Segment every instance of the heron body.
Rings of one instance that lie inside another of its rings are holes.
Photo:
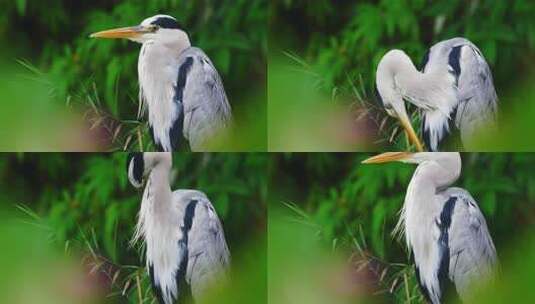
[[[148,123],[153,140],[158,150],[163,151],[176,151],[182,146],[184,141],[188,143],[191,151],[199,151],[206,150],[209,143],[219,134],[230,125],[231,117],[231,109],[226,96],[222,81],[212,62],[202,50],[191,45],[188,35],[173,17],[165,15],[158,15],[145,19],[139,26],[100,32],[92,35],[93,37],[110,38],[126,38],[142,44],[138,62],[139,93],[141,105],[139,116],[148,111]]]
[[[181,190],[171,191],[169,184],[169,176],[171,168],[171,155],[167,153],[139,153],[129,157],[128,165],[128,175],[132,184],[137,187],[142,187],[143,177],[147,176],[137,225],[133,241],[142,240],[145,245],[146,265],[154,292],[160,303],[169,304],[186,297],[191,294],[194,300],[201,298],[207,288],[225,277],[230,261],[230,256],[221,223],[210,201],[204,193],[194,190]]]
[[[422,119],[422,133],[426,148],[433,152],[444,148],[444,142],[453,133],[460,132],[460,140],[465,149],[470,147],[475,135],[484,128],[495,126],[497,115],[497,98],[490,69],[480,50],[466,38],[454,38],[437,43],[430,48],[424,57],[422,64],[421,71],[418,71],[410,59],[403,51],[397,50],[389,51],[381,60],[377,68],[376,83],[380,99],[390,115],[397,117],[401,120],[407,120],[403,101],[404,99],[413,104],[421,111]]]
[[[404,232],[406,243],[414,261],[417,279],[424,297],[431,303],[442,303],[447,296],[455,296],[467,302],[476,284],[491,279],[497,265],[496,251],[484,218],[476,202],[466,190],[449,186],[459,178],[461,170],[461,162],[459,153],[387,153],[367,160],[370,162],[397,161],[419,164],[409,184],[401,214],[396,230]]]
[[[439,72],[452,74],[451,85],[457,89],[456,101],[449,105],[449,115],[445,115],[439,111],[423,111],[422,130],[424,141],[430,149],[436,151],[443,139],[455,129],[459,129],[462,142],[469,143],[477,131],[495,124],[497,113],[497,97],[493,83],[492,73],[480,50],[468,40],[463,38],[456,38],[440,42],[431,47],[425,55],[421,71],[425,74]]]

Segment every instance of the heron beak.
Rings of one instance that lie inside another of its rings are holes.
[[[124,38],[128,39],[137,38],[141,36],[146,33],[150,32],[149,30],[141,26],[135,26],[131,27],[128,27],[112,29],[98,32],[90,35],[90,38],[102,38],[113,39]]]
[[[384,163],[396,161],[403,161],[409,159],[413,154],[414,153],[406,152],[387,152],[369,158],[361,162],[364,164],[369,164]]]
[[[405,132],[408,137],[409,141],[415,145],[418,152],[423,152],[423,146],[420,141],[417,135],[412,126],[409,118],[406,111],[404,104],[402,103],[396,103],[392,104],[393,109]]]
[[[401,124],[405,131],[405,132],[409,139],[409,141],[415,145],[418,152],[422,152],[423,150],[423,146],[420,141],[409,120],[407,116],[403,118],[399,118]]]

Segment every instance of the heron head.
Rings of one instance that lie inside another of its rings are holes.
[[[389,116],[396,118],[399,120],[409,139],[416,147],[418,151],[423,151],[423,146],[420,141],[413,128],[405,107],[405,105],[402,94],[397,88],[395,77],[399,66],[399,62],[410,60],[404,52],[399,50],[392,50],[383,56],[378,65],[376,73],[376,96]]]
[[[387,152],[365,159],[367,160],[362,161],[363,164],[372,164],[393,162],[395,161],[412,164],[416,164],[420,165],[425,163],[434,166],[434,172],[441,170],[444,174],[439,176],[444,179],[443,183],[446,184],[451,181],[456,179],[460,176],[461,166],[461,160],[460,153],[456,152],[420,152],[416,153],[404,152]]]
[[[127,39],[140,43],[148,43],[146,42],[158,43],[174,47],[182,47],[190,45],[189,38],[183,27],[179,24],[175,18],[167,15],[157,15],[146,19],[139,25],[128,27],[118,28],[94,33],[89,36],[92,38],[101,38],[116,39],[120,38]]]
[[[167,152],[148,152],[144,153],[139,152],[135,153],[129,153],[126,164],[127,164],[127,171],[129,180],[132,185],[137,188],[140,188],[143,184],[144,177],[148,175],[155,166],[162,165],[166,166],[170,168],[172,164],[172,157],[171,153]]]
[[[385,163],[397,161],[399,162],[415,164],[419,164],[423,163],[427,161],[431,161],[443,163],[448,163],[455,164],[461,162],[460,153],[456,152],[419,152],[415,153],[407,152],[387,152],[369,158],[363,161],[364,164]]]

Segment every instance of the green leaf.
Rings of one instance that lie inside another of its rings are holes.
[[[19,15],[25,15],[26,9],[26,0],[16,0],[17,11]]]

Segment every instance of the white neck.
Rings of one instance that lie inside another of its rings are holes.
[[[432,219],[429,217],[420,216],[423,214],[429,214],[433,206],[432,202],[436,193],[436,187],[433,182],[429,177],[429,169],[420,164],[415,171],[407,189],[404,204],[401,211],[399,220],[394,231],[395,233],[404,234],[408,249],[414,241],[410,237],[414,234],[411,232],[419,226],[419,229],[425,229],[424,227],[432,223]],[[416,225],[413,227],[407,224],[419,223],[424,225]]]
[[[433,222],[433,215],[440,211],[441,206],[437,199],[439,193],[455,182],[460,174],[460,158],[450,157],[447,153],[443,159],[435,161],[425,161],[419,164],[412,177],[408,187],[400,218],[395,230],[397,232],[404,230],[408,247],[409,249],[415,240],[411,238],[416,235],[422,235],[417,231],[431,231],[431,226]]]
[[[151,170],[144,192],[135,233],[132,241],[134,243],[143,238],[147,241],[154,234],[161,233],[160,229],[167,227],[165,230],[174,229],[179,221],[171,216],[173,214],[172,193],[169,183],[170,165],[164,163],[160,163]]]
[[[174,203],[173,198],[173,194],[169,185],[170,165],[163,162],[156,165],[151,171],[144,194],[134,241],[142,237],[146,247],[146,259],[147,267],[152,267],[154,275],[154,283],[161,288],[163,297],[166,303],[171,303],[173,299],[177,297],[178,289],[176,278],[176,274],[179,266],[178,262],[182,260],[184,252],[179,249],[179,240],[182,236],[180,226],[180,219],[184,217],[180,215],[180,210]]]
[[[377,69],[377,84],[382,86],[383,92],[390,92],[391,98],[395,98],[399,95],[425,111],[438,111],[449,117],[451,110],[457,103],[457,93],[454,76],[449,73],[441,71],[437,69],[432,69],[427,73],[422,73],[418,71],[411,60],[403,51],[397,50],[391,50],[381,60]]]
[[[169,182],[170,168],[163,164],[158,164],[151,172],[149,178],[152,187],[154,204],[153,208],[156,215],[160,217],[170,213],[166,212],[171,208],[172,194]]]
[[[408,249],[411,249],[415,261],[419,270],[419,279],[429,290],[436,291],[429,294],[434,303],[438,302],[440,288],[436,270],[439,266],[437,263],[440,253],[438,247],[433,245],[437,236],[437,228],[435,222],[440,215],[444,202],[440,192],[450,185],[458,178],[460,171],[460,158],[452,157],[447,155],[442,159],[424,161],[418,165],[409,185],[398,226],[405,228],[405,235]]]
[[[176,118],[177,112],[174,100],[175,94],[175,87],[178,75],[178,59],[181,53],[191,45],[188,39],[185,39],[172,45],[172,48],[167,44],[151,41],[144,43],[141,49],[138,62],[138,71],[140,90],[140,101],[141,107],[139,113],[140,117],[144,112],[146,107],[148,110],[148,118],[149,124],[153,129],[155,140],[167,151],[171,151],[171,143],[168,137],[168,132]]]

